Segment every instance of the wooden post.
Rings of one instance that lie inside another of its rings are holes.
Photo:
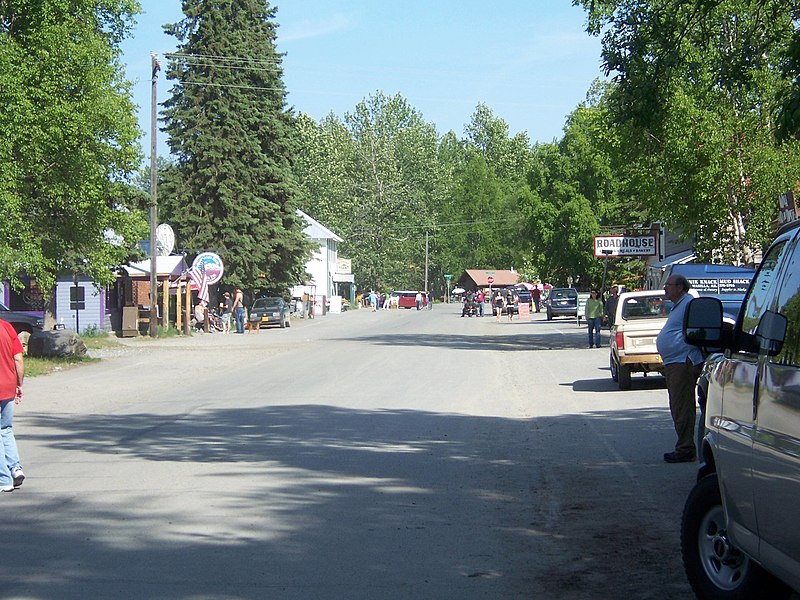
[[[177,283],[176,300],[176,328],[178,331],[182,331],[182,289],[183,283],[180,279]]]
[[[162,283],[163,298],[162,303],[163,308],[162,319],[162,327],[166,330],[169,325],[169,277],[167,277]]]
[[[185,335],[190,335],[191,323],[190,321],[191,317],[191,287],[188,280],[185,283],[184,324],[183,323]]]

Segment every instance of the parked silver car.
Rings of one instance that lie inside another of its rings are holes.
[[[702,460],[696,484],[685,503],[680,543],[687,576],[697,596],[703,599],[787,598],[800,587],[800,385],[800,221],[783,228],[769,250],[751,283],[733,330],[725,324],[721,301],[707,297],[695,298],[688,306],[683,329],[687,341],[713,352],[704,369],[705,391],[704,431],[700,451]]]

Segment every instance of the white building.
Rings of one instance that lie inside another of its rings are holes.
[[[348,268],[344,269],[340,266],[343,262],[338,258],[338,244],[343,241],[340,237],[304,212],[298,209],[297,214],[305,220],[308,226],[303,231],[315,243],[315,248],[311,258],[307,263],[305,269],[309,276],[308,280],[292,289],[292,297],[299,298],[306,294],[313,296],[318,307],[315,312],[319,314],[323,311],[322,307],[333,298],[341,296],[340,284],[349,284],[349,296],[354,300],[354,279]],[[332,309],[336,308],[332,302]]]

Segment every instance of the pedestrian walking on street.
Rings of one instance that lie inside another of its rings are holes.
[[[23,348],[15,330],[8,322],[0,320],[0,439],[2,443],[4,455],[0,461],[0,492],[10,492],[21,486],[25,477],[20,461],[18,450],[13,430],[13,421],[14,407],[23,401],[23,389],[24,371]]]
[[[657,349],[663,361],[671,414],[678,439],[673,452],[664,453],[664,460],[669,463],[690,462],[696,460],[696,450],[694,438],[696,412],[695,388],[703,363],[703,355],[699,348],[686,343],[683,336],[683,320],[688,305],[692,298],[688,293],[691,286],[688,280],[682,275],[671,275],[664,287],[667,298],[672,301],[673,307],[656,340]]]
[[[504,304],[504,300],[502,295],[498,290],[495,294],[493,301],[493,305],[496,317],[496,322],[500,322]]]
[[[589,348],[597,347],[601,347],[601,335],[602,319],[604,307],[597,289],[591,289],[590,298],[586,301],[585,310],[585,317],[587,322],[588,334]]]
[[[512,288],[509,288],[506,293],[505,304],[508,318],[509,322],[513,320],[514,310],[518,303],[518,297]]]
[[[535,312],[538,313],[540,312],[541,292],[536,285],[531,292],[532,300],[535,306]]]

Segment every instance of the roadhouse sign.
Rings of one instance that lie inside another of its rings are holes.
[[[646,257],[658,255],[657,240],[657,236],[653,235],[642,235],[638,236],[620,235],[612,235],[610,236],[594,236],[594,256],[599,258],[624,256],[627,257],[639,256]]]

